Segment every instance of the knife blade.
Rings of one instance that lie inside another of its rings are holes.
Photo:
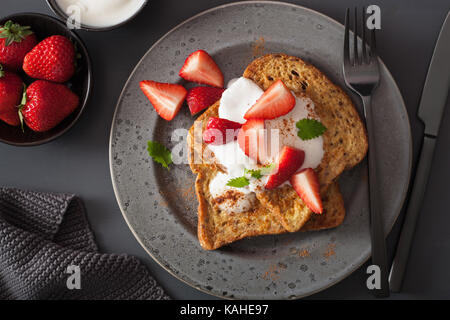
[[[436,140],[444,110],[450,86],[450,11],[446,17],[437,40],[424,85],[418,111],[418,117],[425,123],[424,137],[413,186],[410,197],[395,256],[391,268],[389,278],[390,288],[392,292],[399,292],[401,288],[417,221],[425,193],[433,158]]]
[[[418,115],[425,125],[425,134],[434,136],[438,135],[440,125],[450,85],[450,11],[445,20],[439,35],[430,64],[426,80],[424,86],[418,111]]]

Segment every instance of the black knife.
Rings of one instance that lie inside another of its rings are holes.
[[[425,124],[424,138],[413,187],[411,193],[405,218],[394,259],[389,276],[390,288],[392,292],[399,292],[401,288],[416,224],[427,185],[433,157],[436,139],[438,135],[440,125],[450,86],[450,13],[449,11],[441,29],[431,61],[423,90],[418,112],[418,116]]]

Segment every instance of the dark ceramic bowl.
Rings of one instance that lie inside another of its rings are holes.
[[[109,31],[115,29],[124,25],[135,18],[143,9],[147,4],[148,0],[144,1],[141,7],[131,16],[127,19],[120,23],[114,25],[103,27],[98,27],[82,24],[80,25],[80,29],[88,31]],[[56,1],[57,0],[46,0],[47,3],[50,7],[53,12],[60,18],[65,21],[67,20],[68,16],[58,5]]]
[[[6,21],[11,20],[25,26],[30,26],[35,33],[39,42],[50,35],[62,35],[71,39],[76,46],[77,51],[81,57],[77,61],[77,70],[75,74],[66,84],[71,90],[79,96],[80,100],[79,106],[75,109],[73,113],[66,118],[54,128],[46,132],[35,132],[24,126],[24,133],[20,127],[13,127],[0,120],[0,141],[13,145],[20,146],[29,146],[42,144],[55,139],[70,129],[77,121],[85,107],[90,95],[92,88],[92,70],[91,61],[86,48],[84,44],[77,34],[68,29],[64,23],[59,20],[47,15],[32,13],[22,13],[8,16],[0,20],[0,25],[3,25]],[[27,85],[31,84],[35,80],[30,78],[22,71],[20,75]]]

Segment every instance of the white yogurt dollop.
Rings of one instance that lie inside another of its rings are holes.
[[[146,0],[56,0],[57,5],[69,16],[75,18],[78,13],[80,14],[80,22],[88,26],[95,27],[109,27],[123,22],[134,15],[142,6]]]
[[[278,130],[279,135],[278,152],[272,152],[270,159],[271,163],[275,163],[279,152],[283,146],[289,146],[294,148],[303,150],[305,153],[305,157],[303,165],[299,170],[306,168],[316,168],[320,163],[324,155],[323,144],[323,138],[322,136],[309,140],[302,140],[298,135],[298,130],[295,123],[304,118],[318,118],[314,113],[314,104],[311,99],[304,97],[296,97],[296,105],[288,114],[272,120],[265,120],[265,127],[269,133],[273,130]]]
[[[242,77],[238,79],[230,82],[228,89],[223,92],[220,102],[219,111],[219,118],[221,118],[237,122],[242,124],[246,122],[244,116],[246,112],[258,99],[264,92],[256,83],[248,79]]]
[[[214,199],[217,206],[223,211],[228,212],[239,213],[248,211],[252,209],[255,203],[256,199],[255,193],[251,191],[248,187],[242,188],[237,189],[226,185],[230,178],[230,175],[219,172],[213,180],[210,185],[210,192]]]
[[[230,179],[244,176],[244,169],[256,169],[260,167],[254,160],[249,158],[240,148],[236,140],[223,145],[208,145],[218,162],[225,168],[227,173],[218,173],[210,183],[210,192],[213,198],[223,200],[228,190],[234,190],[242,194],[238,201],[223,201],[218,205],[220,209],[229,212],[245,212],[254,202],[255,192],[260,192],[264,190],[264,186],[267,181],[267,176],[257,179],[249,178],[251,184],[242,188],[235,188],[226,185]],[[269,158],[269,163],[276,163],[279,152],[284,145],[303,150],[305,154],[305,160],[300,170],[304,168],[316,168],[320,163],[324,154],[322,136],[306,141],[299,138],[297,134],[296,122],[305,118],[312,118],[320,119],[314,114],[314,102],[306,96],[296,97],[296,105],[287,115],[271,120],[265,120],[265,126],[269,136],[276,140],[269,143],[272,149]],[[251,80],[242,77],[236,80],[230,81],[229,87],[223,92],[218,112],[220,118],[242,123],[246,122],[243,116],[252,105],[260,98],[264,91]]]

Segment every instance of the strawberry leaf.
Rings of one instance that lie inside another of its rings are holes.
[[[326,131],[326,127],[319,121],[314,119],[305,118],[300,120],[296,123],[296,127],[299,129],[298,134],[299,137],[303,140],[308,140],[316,138],[320,136]]]
[[[148,141],[148,152],[155,162],[160,163],[161,165],[169,170],[169,169],[168,165],[172,163],[172,156],[171,151],[166,148],[165,146],[160,143],[156,141]]]
[[[9,46],[11,43],[16,42],[20,42],[28,36],[32,34],[34,32],[30,30],[30,26],[21,26],[20,24],[14,23],[12,22],[14,21],[9,20],[2,26],[0,26],[0,38],[5,38],[5,46]]]
[[[16,107],[18,108],[18,112],[21,128],[22,132],[24,132],[24,118],[22,112],[23,107],[26,105],[27,99],[26,90],[27,88],[25,83],[23,83],[23,89],[22,98],[20,104]]]

